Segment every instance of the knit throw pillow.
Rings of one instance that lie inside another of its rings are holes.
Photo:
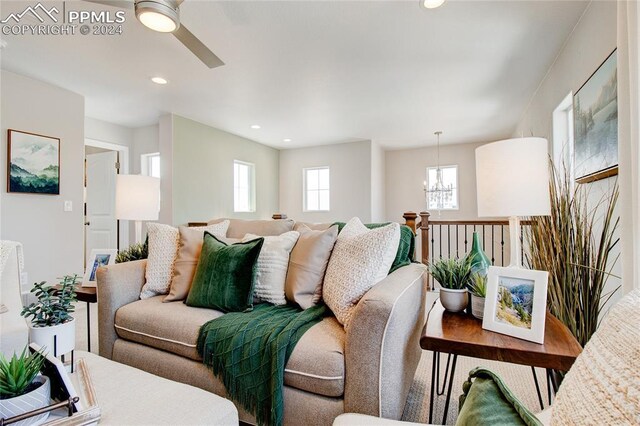
[[[333,312],[339,322],[347,329],[351,318],[358,302],[374,285],[386,277],[394,260],[400,239],[400,228],[398,223],[394,223],[371,230],[365,227],[358,218],[352,218],[339,234],[328,264],[322,291],[324,301]]]
[[[286,304],[285,293],[285,282],[289,261],[290,253],[297,241],[300,234],[296,231],[290,231],[277,236],[268,236],[264,237],[264,243],[257,262],[257,270],[254,296],[257,302],[267,302],[277,305],[282,305]],[[245,242],[260,238],[259,236],[247,233],[241,241]]]
[[[640,425],[640,290],[636,289],[628,294],[615,305],[604,319],[599,328],[588,342],[564,379],[552,407],[551,425]]]
[[[214,235],[218,238],[224,241],[230,221],[226,220],[222,222],[204,227],[193,227],[179,226],[179,243],[176,258],[173,267],[173,273],[171,281],[169,294],[163,300],[163,302],[180,301],[185,299],[188,295],[202,249],[204,232],[206,231]]]

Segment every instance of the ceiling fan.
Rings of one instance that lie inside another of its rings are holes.
[[[183,0],[87,0],[88,2],[129,9],[133,8],[137,19],[144,25],[152,30],[160,32],[171,33],[209,68],[214,68],[225,64],[192,33],[180,22],[180,12],[179,7]]]

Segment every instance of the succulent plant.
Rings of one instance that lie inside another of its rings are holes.
[[[34,327],[44,327],[57,325],[65,323],[73,319],[69,313],[75,312],[73,302],[77,301],[75,290],[75,285],[78,281],[78,275],[67,275],[62,278],[61,287],[58,291],[51,286],[47,286],[45,282],[35,283],[34,287],[31,291],[39,300],[23,308],[21,315],[26,318],[31,318],[31,322]]]
[[[116,263],[121,263],[139,260],[148,258],[148,239],[143,243],[137,243],[131,245],[127,248],[118,252],[116,259]]]
[[[439,282],[442,288],[458,290],[465,289],[469,282],[471,274],[471,257],[467,257],[462,259],[453,258],[449,259],[441,259],[429,265],[429,271],[434,279]]]
[[[477,297],[486,297],[487,283],[487,276],[483,274],[479,273],[472,273],[470,282],[468,286],[470,291]]]
[[[0,399],[8,399],[22,395],[30,391],[30,386],[34,379],[38,374],[43,364],[45,356],[40,352],[29,353],[28,347],[26,347],[19,356],[14,353],[10,360],[0,353]]]

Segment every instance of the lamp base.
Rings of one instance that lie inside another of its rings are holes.
[[[142,222],[140,221],[135,221],[135,240],[136,244],[141,244],[142,242]]]
[[[520,237],[520,222],[519,217],[515,216],[511,216],[509,219],[510,249],[510,268],[517,268],[524,269],[522,262],[522,243]]]

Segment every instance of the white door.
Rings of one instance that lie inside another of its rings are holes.
[[[86,183],[87,187],[86,200],[86,220],[85,224],[86,248],[85,256],[88,260],[92,249],[117,249],[118,240],[117,221],[115,217],[115,196],[117,151],[106,152],[86,155]]]

